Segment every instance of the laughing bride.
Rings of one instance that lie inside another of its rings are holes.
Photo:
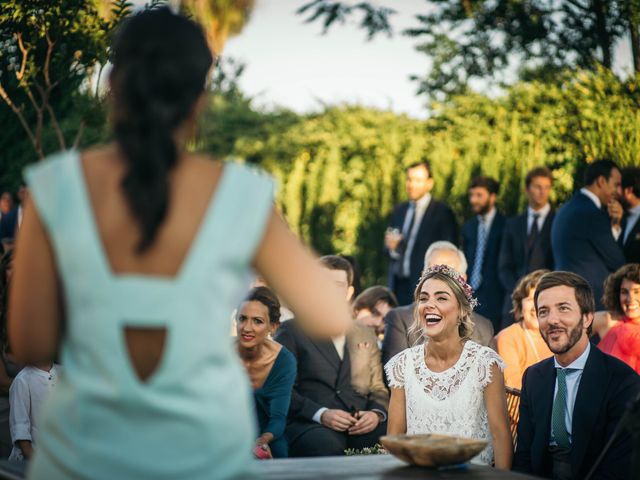
[[[473,327],[471,313],[477,301],[472,297],[472,290],[462,275],[448,266],[437,265],[424,272],[415,291],[414,329],[420,331],[426,339],[424,343],[405,350],[393,357],[385,366],[391,392],[388,420],[388,435],[437,433],[487,440],[489,445],[472,461],[506,469],[510,469],[513,453],[508,421],[503,373],[504,362],[494,351],[469,340]]]

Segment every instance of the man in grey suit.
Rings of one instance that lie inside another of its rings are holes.
[[[413,346],[424,340],[419,331],[411,331],[410,328],[413,323],[413,315],[414,303],[392,309],[385,317],[385,332],[382,344],[382,361],[385,365],[393,356],[405,349]],[[467,263],[464,253],[449,241],[437,241],[430,246],[425,255],[424,264],[425,268],[441,264],[450,266],[466,277]],[[474,312],[472,318],[475,326],[471,339],[478,343],[495,349],[493,325],[488,319]]]

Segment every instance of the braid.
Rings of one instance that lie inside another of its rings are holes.
[[[189,116],[198,98],[202,94],[207,73],[212,63],[212,58],[201,30],[195,24],[165,8],[136,14],[124,23],[114,46],[114,65],[111,77],[115,100],[114,133],[128,167],[121,185],[131,211],[141,228],[141,239],[137,247],[139,253],[151,246],[160,227],[166,216],[169,203],[169,189],[168,176],[177,163],[178,152],[173,135]]]

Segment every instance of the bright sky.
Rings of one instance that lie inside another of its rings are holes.
[[[228,40],[223,54],[245,61],[247,67],[241,78],[240,84],[243,91],[256,98],[258,105],[282,105],[299,112],[322,109],[322,103],[334,104],[343,102],[354,103],[402,112],[418,117],[425,117],[424,100],[415,96],[418,84],[409,80],[409,75],[422,73],[427,67],[427,57],[415,51],[413,39],[396,34],[391,39],[381,34],[367,42],[365,31],[357,27],[358,11],[347,25],[334,24],[327,35],[322,35],[321,23],[305,24],[302,16],[295,15],[295,10],[307,2],[303,0],[258,0],[251,17],[241,34]],[[384,4],[394,6],[399,12],[392,17],[393,27],[398,31],[415,24],[412,15],[424,10],[425,0],[396,0]]]
[[[295,15],[295,10],[307,0],[257,0],[251,18],[240,35],[229,39],[223,53],[246,63],[247,67],[241,78],[240,85],[244,92],[255,97],[258,105],[270,107],[276,105],[284,106],[300,113],[321,110],[323,104],[356,103],[406,113],[415,118],[426,118],[424,97],[416,97],[417,83],[409,80],[410,74],[424,75],[429,67],[428,58],[414,49],[417,40],[397,33],[391,38],[379,34],[373,41],[367,41],[365,31],[357,27],[358,12],[347,25],[334,24],[327,35],[322,35],[321,23],[305,24],[302,16]],[[414,15],[425,12],[425,0],[388,0],[376,2],[394,8],[399,12],[392,16],[392,24],[396,32],[417,24]],[[617,71],[629,71],[630,45],[626,41],[616,48]]]

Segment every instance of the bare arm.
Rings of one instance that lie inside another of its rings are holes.
[[[32,457],[33,453],[33,446],[31,441],[27,440],[19,440],[15,442],[22,452],[25,459],[29,459]]]
[[[53,251],[43,225],[31,199],[27,197],[23,220],[17,239],[14,271],[9,301],[8,330],[11,347],[14,354],[19,363],[29,364],[46,363],[51,361],[55,358],[60,331],[61,313],[60,288]]]
[[[484,394],[485,405],[486,405],[490,429],[493,440],[494,447],[495,467],[502,469],[509,470],[511,466],[513,454],[513,447],[512,440],[509,428],[505,390],[503,375],[496,363],[491,366],[492,370],[491,382],[485,387]]]
[[[326,273],[320,266],[317,260],[299,241],[289,230],[285,223],[275,211],[273,211],[264,236],[254,259],[254,265],[258,271],[291,308],[296,313],[296,321],[309,335],[323,337],[339,336],[344,333],[352,322],[349,307],[343,293],[331,282]]]
[[[388,414],[387,434],[390,435],[404,434],[407,430],[406,419],[406,407],[405,390],[402,388],[396,388],[392,387],[389,407]]]
[[[523,346],[518,344],[516,338],[512,335],[513,331],[502,332],[495,337],[496,341],[497,351],[506,364],[504,375],[504,382],[510,387],[520,389],[523,371],[522,367],[521,354],[524,355]]]
[[[597,334],[600,338],[601,341],[612,326],[616,324],[619,319],[617,318],[614,319],[612,315],[607,311],[597,311],[594,315],[594,319],[592,325],[592,334],[595,335]]]

